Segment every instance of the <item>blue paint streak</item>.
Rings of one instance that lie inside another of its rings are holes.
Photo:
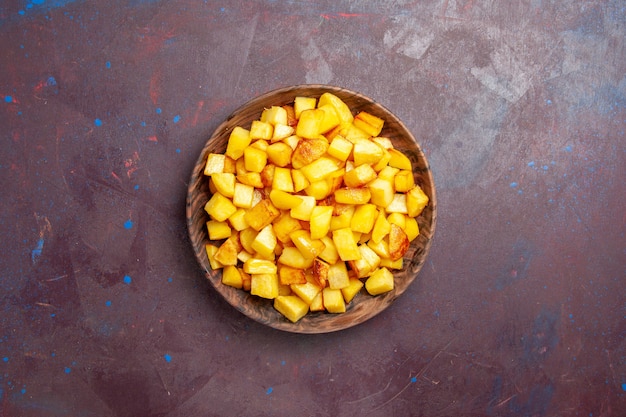
[[[524,358],[528,363],[535,364],[542,362],[549,355],[559,342],[558,330],[559,314],[545,308],[536,318],[533,325],[532,333],[523,336],[522,341],[524,349]]]
[[[132,220],[129,219],[125,221],[124,226],[125,229],[131,229],[133,227],[133,223]]]
[[[172,359],[170,355],[169,354],[165,354],[164,357],[165,361],[169,363],[169,361],[170,363]]]
[[[124,275],[123,282],[126,284],[131,284],[132,280],[132,278],[130,276],[126,275],[125,277]]]
[[[43,238],[40,238],[37,243],[36,247],[32,250],[31,258],[33,263],[35,263],[38,257],[41,256],[45,241]]]

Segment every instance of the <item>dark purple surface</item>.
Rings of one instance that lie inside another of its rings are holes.
[[[625,239],[626,10],[621,0],[580,2],[443,0],[430,2],[274,1],[229,2],[8,0],[0,4],[0,162],[2,255],[0,259],[0,416],[271,416],[296,415],[327,416],[622,416],[626,410]],[[257,324],[230,307],[204,281],[189,244],[185,224],[185,194],[192,167],[207,137],[228,114],[252,97],[275,88],[300,83],[328,83],[363,92],[396,113],[421,142],[435,174],[439,206],[437,231],[430,257],[415,283],[392,307],[366,323],[339,333],[309,336],[284,333]]]

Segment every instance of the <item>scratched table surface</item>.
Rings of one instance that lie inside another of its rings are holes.
[[[0,238],[0,416],[626,416],[625,236],[626,12],[623,1],[475,1],[471,0],[395,1],[154,1],[8,0],[0,3],[0,181],[1,185]],[[367,94],[397,114],[419,140],[432,167],[438,192],[439,217],[432,250],[417,280],[392,306],[374,318],[348,330],[322,335],[300,335],[274,330],[248,319],[220,298],[205,279],[193,255],[185,223],[185,195],[192,168],[209,135],[236,107],[268,90],[301,83],[333,84]]]

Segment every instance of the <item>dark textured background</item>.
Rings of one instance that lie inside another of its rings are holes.
[[[0,3],[0,292],[0,416],[507,416],[622,416],[626,409],[625,237],[626,7],[623,1],[471,0],[404,1],[130,1],[6,0]],[[216,296],[200,272],[187,238],[184,213],[186,186],[198,153],[215,127],[242,103],[268,90],[300,83],[328,83],[359,91],[394,111],[419,139],[431,164],[438,189],[439,219],[431,254],[415,283],[392,307],[366,323],[339,333],[312,336],[281,333],[249,320]]]

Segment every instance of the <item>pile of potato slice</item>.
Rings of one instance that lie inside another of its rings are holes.
[[[379,136],[385,121],[363,110],[354,116],[348,106],[334,94],[327,92],[318,98],[297,96],[292,104],[267,108],[248,126],[238,126],[231,130],[225,154],[208,154],[204,174],[209,177],[212,196],[204,207],[210,218],[206,225],[211,243],[205,246],[212,270],[222,269],[222,283],[273,301],[275,309],[295,323],[309,312],[342,313],[363,287],[373,296],[390,291],[394,288],[393,270],[402,269],[404,255],[419,232],[417,218],[430,199],[415,182],[410,160],[393,146],[391,139]]]

